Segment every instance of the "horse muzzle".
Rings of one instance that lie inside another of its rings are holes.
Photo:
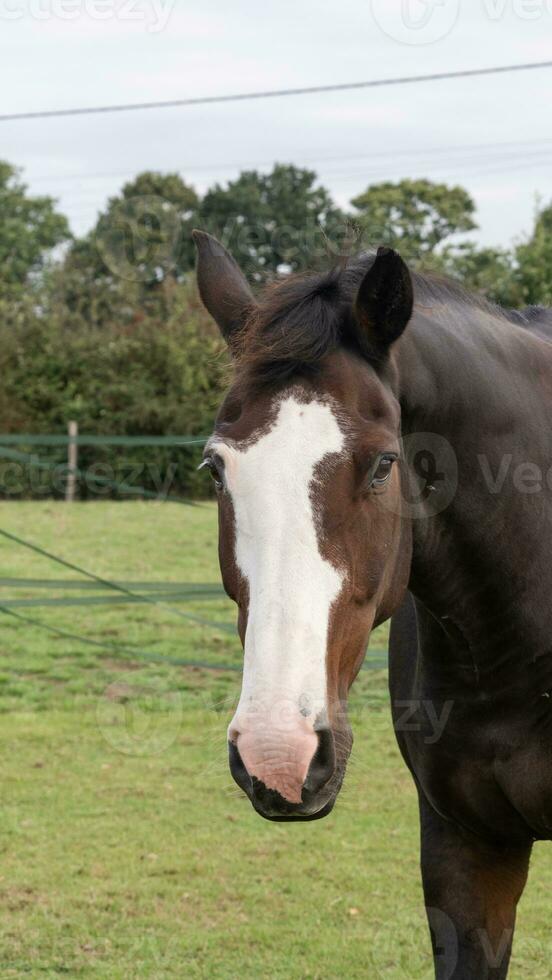
[[[273,744],[254,744],[251,736],[238,735],[235,739],[229,741],[229,765],[234,780],[247,795],[257,813],[266,819],[274,821],[292,821],[321,819],[332,811],[343,777],[337,769],[334,736],[329,727],[313,732],[313,744],[306,746],[302,743],[296,746],[286,737],[280,746]]]

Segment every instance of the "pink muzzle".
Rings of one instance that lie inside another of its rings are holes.
[[[302,803],[302,791],[309,772],[309,768],[318,748],[318,737],[311,724],[305,719],[301,719],[291,729],[287,726],[281,729],[268,728],[257,724],[252,728],[241,731],[233,729],[230,734],[231,739],[236,745],[244,765],[249,775],[262,782],[267,789],[277,791],[288,803],[297,804]]]

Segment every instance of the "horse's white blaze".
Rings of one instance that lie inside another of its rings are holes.
[[[345,439],[330,405],[319,401],[304,403],[290,396],[281,402],[275,422],[269,431],[246,449],[214,440],[213,448],[224,459],[227,490],[232,497],[235,519],[235,558],[249,589],[249,607],[245,646],[243,686],[239,705],[229,731],[230,738],[240,737],[240,750],[247,769],[266,783],[296,798],[299,780],[303,783],[317,743],[313,728],[315,720],[326,713],[326,655],[330,610],[342,587],[344,574],[321,555],[317,533],[317,521],[311,493],[317,465],[330,455],[342,452]]]

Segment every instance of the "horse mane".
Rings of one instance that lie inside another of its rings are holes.
[[[238,354],[237,365],[240,373],[247,376],[248,384],[260,388],[284,383],[294,376],[306,376],[315,374],[325,356],[340,348],[352,349],[365,354],[360,344],[353,312],[354,299],[362,280],[375,261],[375,255],[369,252],[321,274],[299,273],[269,284],[259,296],[258,303],[249,316],[236,346]],[[411,272],[416,305],[454,308],[467,307],[510,322],[520,323],[520,314],[516,311],[507,311],[467,291],[460,283],[439,274]]]

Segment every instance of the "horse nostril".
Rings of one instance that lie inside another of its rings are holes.
[[[237,744],[233,741],[229,741],[229,764],[231,773],[235,781],[241,789],[246,792],[251,788],[252,780],[244,764],[238,749]]]
[[[317,732],[318,740],[318,748],[310,764],[306,780],[304,785],[304,789],[313,794],[317,793],[329,780],[335,771],[336,759],[334,738],[331,729],[322,729]]]

